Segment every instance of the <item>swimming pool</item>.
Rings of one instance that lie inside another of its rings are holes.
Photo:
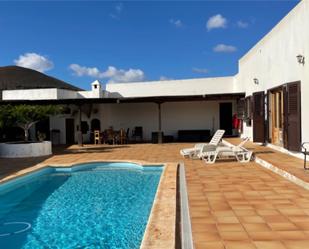
[[[41,248],[107,248],[111,249],[120,248],[138,249],[141,243],[156,192],[162,171],[162,167],[144,167],[130,163],[90,163],[68,168],[47,168],[9,182],[0,185],[0,248],[22,248],[26,249]]]

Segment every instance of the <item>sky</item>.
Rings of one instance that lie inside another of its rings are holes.
[[[246,1],[83,1],[0,1],[0,66],[17,65],[34,69],[88,90],[92,81],[98,79],[103,83],[128,82],[229,76],[236,74],[238,70],[238,60],[279,22],[293,7],[297,5],[298,1],[251,1]]]

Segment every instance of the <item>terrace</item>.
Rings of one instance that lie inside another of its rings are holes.
[[[193,144],[175,143],[173,144],[140,144],[117,146],[100,145],[80,147],[76,146],[55,148],[53,156],[49,157],[33,159],[0,159],[0,169],[1,181],[49,165],[60,165],[82,163],[81,162],[122,160],[129,161],[144,161],[150,163],[168,163],[171,170],[176,168],[177,163],[184,162],[185,166],[193,239],[195,248],[224,248],[228,249],[273,248],[283,248],[287,249],[302,248],[308,248],[309,242],[309,191],[276,174],[254,162],[246,164],[241,164],[234,161],[219,161],[212,165],[206,165],[201,161],[181,158],[178,151]],[[286,171],[304,181],[308,183],[308,174],[302,170],[302,160],[284,154],[265,147],[249,143],[248,148],[254,149],[257,156]],[[162,234],[167,233],[162,225],[163,219],[158,219],[159,223],[153,229],[157,242]],[[174,182],[175,176],[166,178],[166,189],[174,188],[167,183]],[[173,242],[175,234],[170,232],[165,239]],[[165,244],[165,248],[174,248],[173,243]],[[153,244],[153,248],[162,248],[163,244]],[[238,143],[237,139],[227,139],[231,143]],[[164,203],[165,199],[161,197],[160,202]],[[166,217],[175,215],[170,213]]]

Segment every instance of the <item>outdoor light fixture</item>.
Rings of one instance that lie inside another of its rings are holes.
[[[296,56],[297,60],[299,64],[303,64],[304,66],[305,62],[305,57],[304,56],[299,54],[299,55]]]
[[[254,84],[258,85],[259,84],[259,80],[256,78],[253,79],[254,83]]]

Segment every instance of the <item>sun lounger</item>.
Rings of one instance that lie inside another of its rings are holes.
[[[231,147],[227,146],[219,146],[217,147],[213,150],[206,150],[200,153],[200,157],[206,162],[204,163],[210,164],[215,163],[216,159],[222,157],[234,157],[238,160],[237,161],[242,163],[250,161],[252,156],[252,151],[250,151],[243,147],[245,143],[249,140],[249,138],[245,138],[240,144]]]
[[[216,132],[209,143],[200,143],[196,144],[193,148],[187,148],[180,150],[180,154],[185,157],[196,158],[198,158],[198,156],[203,148],[206,150],[207,145],[211,151],[213,148],[217,147],[221,141],[223,136],[225,132],[225,130],[217,130]]]

